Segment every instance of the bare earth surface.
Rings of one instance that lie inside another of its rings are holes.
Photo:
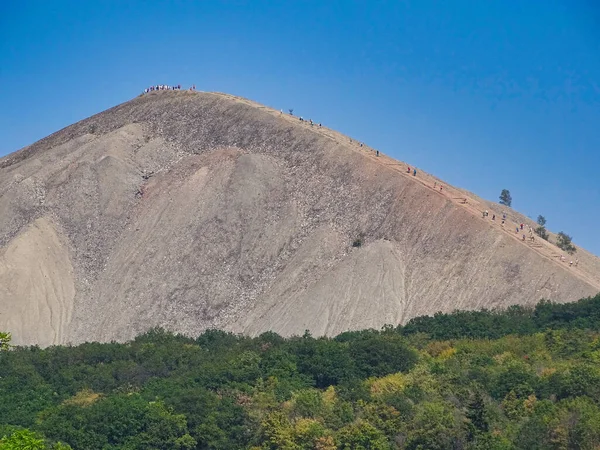
[[[226,94],[166,91],[147,94],[73,125],[0,160],[0,329],[12,332],[15,343],[44,345],[128,339],[155,325],[194,335],[211,326],[254,335],[269,329],[284,335],[301,334],[307,329],[318,335],[406,322],[410,318],[439,311],[503,307],[514,304],[532,305],[543,298],[561,302],[571,301],[600,292],[600,259],[581,249],[571,258],[550,242],[522,240],[522,233],[515,233],[515,224],[535,225],[531,220],[510,209],[481,199],[419,170],[416,177],[406,172],[407,166],[332,130],[307,123],[253,102]],[[360,236],[364,245],[356,249],[351,243]],[[568,260],[578,258],[578,266],[569,267]],[[505,226],[501,225],[502,213],[508,214]]]

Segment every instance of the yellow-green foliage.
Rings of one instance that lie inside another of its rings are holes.
[[[439,380],[431,374],[431,368],[429,364],[421,363],[415,366],[406,376],[406,386],[415,387],[427,394],[433,395],[439,392],[440,386]]]
[[[5,332],[0,332],[0,351],[4,351],[9,349],[10,347],[10,343],[12,338],[11,333]]]
[[[0,450],[71,450],[70,446],[61,442],[56,442],[53,444],[48,443],[45,439],[38,434],[27,429],[18,429],[0,438]]]
[[[438,357],[443,360],[448,359],[455,355],[457,353],[457,349],[452,347],[446,349],[441,352],[440,353]]]
[[[366,382],[369,385],[371,394],[376,398],[384,397],[388,395],[402,392],[406,384],[406,376],[400,373],[396,373],[377,379],[371,379]]]
[[[433,357],[441,357],[442,359],[446,359],[456,353],[456,349],[455,349],[450,341],[433,341],[427,345],[426,349],[425,349],[427,353]]]
[[[73,405],[81,407],[85,407],[90,405],[97,401],[100,397],[100,394],[94,392],[88,389],[83,389],[85,390],[80,391],[73,396],[63,401],[63,405]]]
[[[323,403],[325,407],[329,408],[333,406],[337,399],[336,391],[334,386],[329,386],[328,388],[323,391],[322,396]]]
[[[475,352],[494,357],[501,355],[500,358],[506,358],[509,354],[516,358],[520,358],[526,355],[530,355],[536,352],[546,352],[543,332],[528,336],[507,336],[494,340],[483,339],[477,340],[459,340],[454,342],[454,346],[457,348],[458,352]]]
[[[273,448],[291,450],[296,450],[308,448],[315,448],[319,445],[324,446],[332,439],[331,432],[326,429],[322,422],[315,419],[305,418],[300,418],[296,420],[291,420],[285,415],[279,412],[274,412],[267,417],[262,423],[262,429],[265,439],[265,444],[259,448],[268,449]]]

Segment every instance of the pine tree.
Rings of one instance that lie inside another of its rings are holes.
[[[488,420],[486,416],[486,409],[483,397],[480,392],[476,392],[467,407],[466,416],[469,420],[474,429],[481,432],[489,432],[489,424]]]
[[[503,189],[501,193],[499,199],[500,197],[499,203],[506,206],[510,207],[512,202],[512,198],[508,189]]]

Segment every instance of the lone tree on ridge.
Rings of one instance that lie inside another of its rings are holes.
[[[546,220],[544,216],[540,215],[539,215],[537,219],[537,222],[539,226],[535,229],[535,233],[541,237],[542,239],[547,240],[549,236],[545,228]]]
[[[500,198],[499,203],[506,206],[510,207],[512,202],[512,198],[508,189],[503,189],[500,195],[499,200]]]

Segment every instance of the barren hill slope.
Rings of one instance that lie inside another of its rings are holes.
[[[167,91],[148,94],[86,119],[0,160],[0,329],[12,332],[16,343],[45,345],[90,340],[125,340],[154,325],[194,335],[209,326],[253,334],[270,329],[287,336],[309,330],[318,335],[404,322],[414,316],[443,311],[532,304],[543,298],[569,302],[600,291],[600,260],[579,248],[579,266],[570,268],[559,260],[560,251],[549,242],[522,242],[513,225],[526,219],[509,209],[506,227],[490,220],[492,212],[503,213],[499,207],[445,184],[442,192],[432,187],[438,180],[420,170],[416,178],[405,173],[405,165],[359,144],[332,130],[310,124],[249,101],[223,94]],[[490,210],[488,219],[481,218],[482,209]],[[351,246],[360,236],[362,247]]]

